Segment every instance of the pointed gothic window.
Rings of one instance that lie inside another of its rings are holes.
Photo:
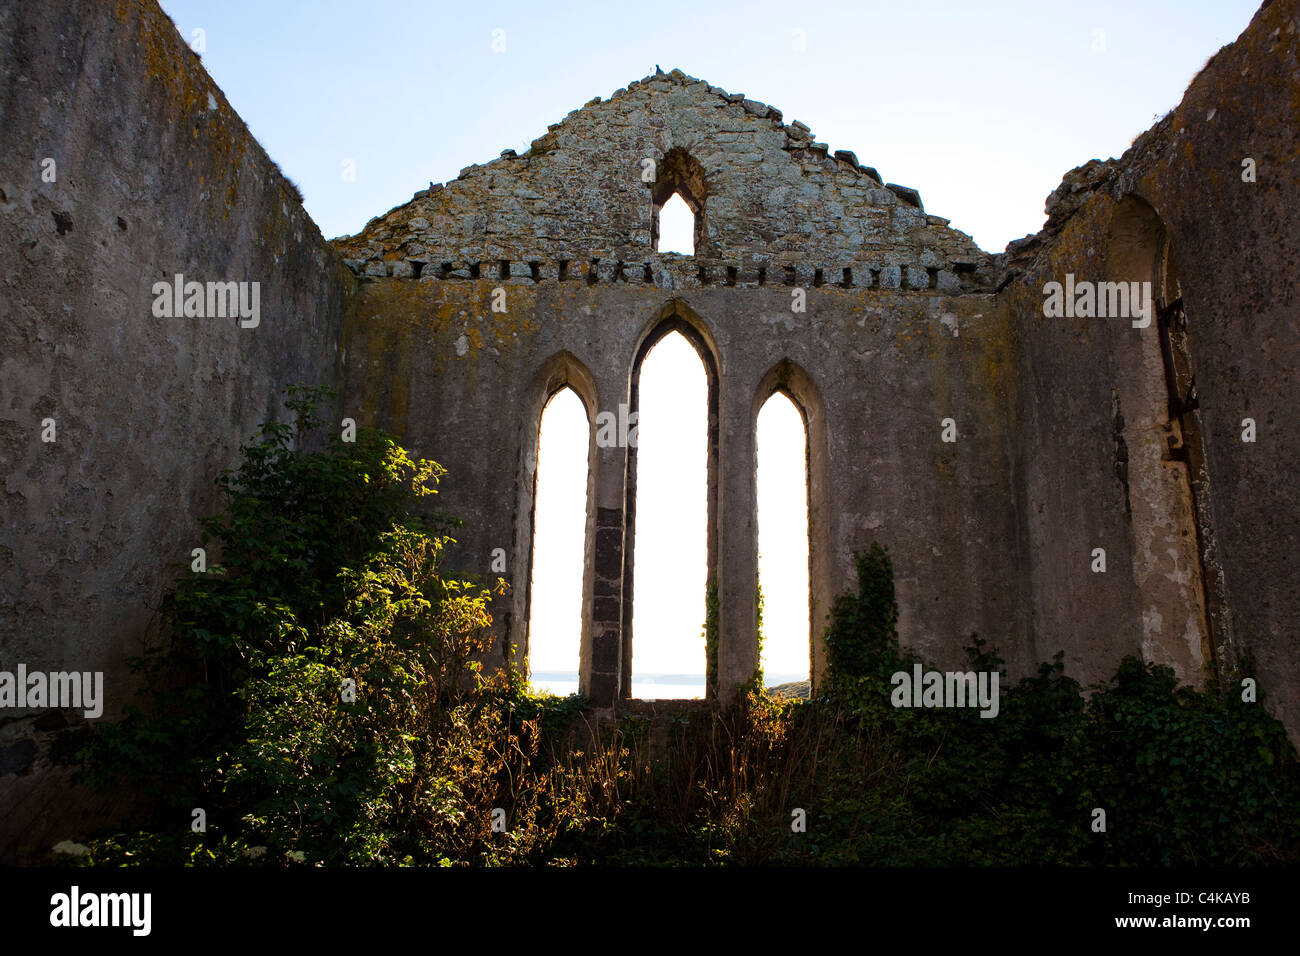
[[[639,368],[634,539],[635,586],[633,590],[631,695],[634,699],[705,697],[706,651],[703,630],[707,578],[708,384],[704,366],[693,345],[675,330],[662,337],[647,353]]]
[[[564,387],[553,395],[542,412],[538,448],[532,570],[530,593],[528,666],[532,691],[567,695],[578,690],[580,650],[589,435],[588,416],[583,402],[572,388]]]
[[[759,582],[763,599],[761,666],[766,686],[809,680],[811,663],[808,510],[807,436],[802,413],[784,392],[777,391],[765,402],[757,418],[757,501],[759,560]]]

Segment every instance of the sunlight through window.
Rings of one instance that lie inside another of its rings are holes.
[[[693,346],[680,334],[672,331],[647,353],[640,371],[635,516],[631,695],[637,699],[705,697],[706,654],[703,633],[707,576],[707,425],[708,387],[704,367]]]
[[[759,557],[759,578],[764,600],[762,666],[766,686],[810,679],[809,554],[805,423],[796,405],[783,393],[777,392],[763,405],[757,420],[757,485]]]
[[[662,253],[671,252],[686,255],[694,255],[695,216],[680,194],[675,193],[659,210],[659,230],[658,251]]]
[[[589,437],[588,417],[582,401],[571,388],[563,388],[552,397],[543,411],[540,428],[534,515],[534,538],[530,592],[529,663],[531,690],[565,695],[577,692],[580,653],[583,573],[586,522]]]

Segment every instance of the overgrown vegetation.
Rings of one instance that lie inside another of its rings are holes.
[[[719,625],[718,612],[719,608],[716,579],[716,575],[711,573],[706,589],[706,611],[703,629],[706,651],[706,686],[710,696],[716,697],[718,688],[718,641]]]
[[[774,700],[754,689],[725,714],[673,721],[665,753],[651,760],[651,735],[644,719],[595,728],[581,698],[531,697],[517,671],[484,673],[478,662],[491,652],[491,590],[441,571],[453,524],[422,507],[443,469],[411,457],[386,435],[361,429],[353,442],[322,439],[318,390],[296,390],[289,400],[297,425],[268,424],[237,472],[221,478],[229,509],[204,527],[221,552],[204,573],[186,574],[163,608],[172,627],[169,646],[137,662],[154,687],[150,707],[99,731],[89,767],[100,783],[159,795],[131,831],[93,840],[88,862],[245,865],[650,864],[1291,864],[1300,859],[1300,772],[1283,728],[1256,703],[1179,686],[1170,671],[1130,659],[1088,699],[1058,661],[1004,691],[996,719],[981,718],[977,709],[898,709],[890,703],[891,675],[922,662],[899,649],[891,560],[879,546],[857,557],[858,592],[838,598],[826,636],[832,674],[813,701]],[[972,671],[1001,671],[1002,661],[976,637],[970,649]],[[705,626],[715,667],[718,603],[711,585]],[[206,830],[193,829],[194,808],[205,810]],[[1098,807],[1106,812],[1106,832],[1093,829]]]
[[[153,686],[152,707],[102,731],[92,754],[92,771],[106,786],[128,784],[161,797],[146,834],[106,842],[98,853],[224,862],[262,859],[350,863],[438,862],[494,853],[489,820],[473,810],[496,799],[536,736],[537,721],[515,720],[505,702],[520,695],[509,674],[484,680],[478,662],[489,649],[488,588],[441,575],[450,521],[417,508],[443,472],[434,462],[411,459],[391,438],[362,428],[352,441],[324,440],[316,407],[325,393],[295,388],[286,404],[297,416],[296,424],[268,423],[237,472],[219,478],[229,510],[204,523],[205,540],[220,543],[220,561],[183,578],[162,609],[171,626],[170,646],[136,662]],[[195,807],[203,811],[206,832],[192,830]]]

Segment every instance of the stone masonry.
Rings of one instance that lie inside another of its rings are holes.
[[[701,356],[709,382],[708,572],[720,613],[711,705],[725,706],[757,668],[755,417],[776,390],[790,395],[807,422],[813,683],[826,678],[824,627],[834,596],[855,587],[853,553],[879,540],[893,555],[903,641],[943,667],[961,664],[972,633],[996,646],[1015,680],[1057,653],[1084,684],[1106,678],[1128,653],[1170,665],[1185,682],[1258,680],[1262,701],[1300,740],[1300,511],[1294,405],[1298,340],[1300,33],[1297,0],[1272,0],[1194,79],[1181,104],[1116,159],[1082,165],[1049,197],[1045,229],[992,256],[923,207],[917,190],[894,184],[770,106],[675,71],[647,77],[576,110],[518,155],[509,150],[371,221],[360,234],[325,243],[293,193],[153,1],[0,3],[0,125],[17,147],[0,154],[0,233],[11,251],[0,298],[0,446],[7,518],[0,528],[0,666],[106,671],[109,720],[132,696],[124,659],[155,637],[151,611],[193,542],[197,518],[218,505],[212,484],[293,381],[333,384],[342,393],[337,414],[391,430],[414,453],[447,466],[437,506],[465,520],[450,558],[457,570],[490,579],[493,553],[505,551],[510,592],[495,605],[496,661],[526,663],[538,428],[545,401],[568,385],[590,416],[637,406],[640,359],[664,333],[682,332]],[[579,680],[602,716],[642,712],[630,695],[634,449],[590,446]],[[0,712],[0,853],[23,854],[113,814],[71,781],[82,722],[70,714]],[[157,319],[150,311],[151,283],[174,275],[263,282],[262,323]],[[1047,288],[1077,281],[1151,283],[1152,321],[1044,314]],[[679,194],[696,215],[695,256],[657,253],[658,209]],[[42,182],[40,161],[57,157],[59,181]],[[60,422],[55,446],[39,438],[46,417]]]

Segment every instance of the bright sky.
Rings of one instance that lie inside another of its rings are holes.
[[[810,663],[809,624],[809,585],[806,468],[806,434],[801,414],[791,400],[780,392],[769,398],[759,413],[757,424],[757,480],[760,583],[764,592],[763,647],[762,666],[769,683],[808,678]]]
[[[637,449],[637,490],[634,546],[633,675],[673,673],[703,674],[705,670],[704,620],[707,579],[706,523],[707,519],[707,383],[703,366],[693,347],[677,332],[662,338],[645,357],[640,377]]]
[[[849,149],[886,179],[919,189],[927,211],[946,217],[991,253],[1042,226],[1044,200],[1068,170],[1093,158],[1118,157],[1138,134],[1177,104],[1192,77],[1219,47],[1237,37],[1260,4],[1255,0],[1185,0],[874,2],[617,3],[613,0],[557,6],[499,0],[490,4],[315,0],[161,0],[186,37],[203,29],[203,63],[270,154],[302,189],[307,209],[327,237],[356,233],[371,218],[409,200],[416,190],[455,178],[463,167],[493,159],[506,147],[523,152],[548,126],[596,96],[606,97],[632,80],[673,68],[770,104],[806,124],[832,149]],[[356,181],[342,179],[344,160],[355,161]]]
[[[530,670],[577,673],[581,625],[582,572],[584,552],[587,504],[587,488],[584,480],[591,436],[588,417],[580,398],[573,390],[566,387],[552,397],[543,412],[541,421],[534,521],[534,550],[530,597]]]
[[[673,68],[775,106],[834,149],[849,149],[886,179],[919,189],[928,212],[948,218],[990,253],[1042,226],[1044,200],[1068,170],[1093,158],[1119,157],[1137,135],[1174,107],[1205,60],[1246,28],[1259,0],[870,2],[620,4],[609,0],[556,7],[512,2],[473,5],[379,0],[365,4],[318,0],[160,0],[252,131],[304,194],[306,207],[327,237],[356,233],[373,217],[410,200],[413,193],[510,148],[521,151],[574,108],[654,72]],[[652,350],[643,369],[637,515],[634,674],[703,672],[704,500],[704,376],[690,345],[674,334]],[[536,528],[532,670],[576,671],[588,422],[577,395],[564,391],[552,401],[543,420]],[[807,672],[807,570],[802,421],[783,396],[765,406],[759,422],[759,534],[766,623],[765,670],[769,675]],[[660,248],[690,251],[690,214],[675,231],[665,216]]]
[[[673,252],[688,255],[694,255],[694,215],[679,194],[675,194],[664,203],[660,211],[658,252]]]

